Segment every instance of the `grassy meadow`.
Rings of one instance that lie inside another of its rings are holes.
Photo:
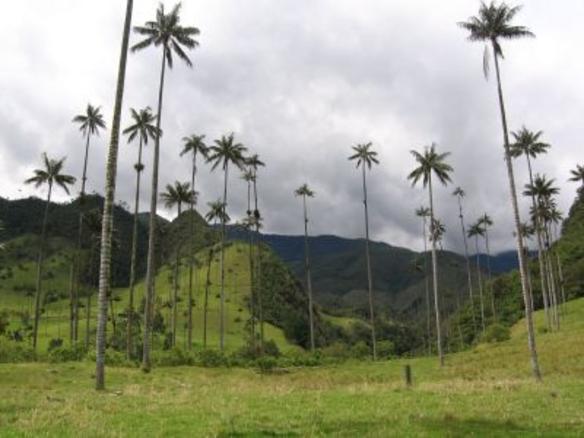
[[[481,345],[469,351],[448,356],[446,366],[441,369],[433,357],[393,360],[374,363],[353,361],[320,367],[277,369],[265,374],[256,369],[180,367],[155,369],[149,374],[130,368],[107,368],[107,391],[97,393],[93,388],[93,364],[88,362],[7,364],[0,366],[0,436],[79,436],[81,430],[86,436],[352,436],[583,436],[584,429],[584,298],[568,303],[562,331],[553,333],[545,333],[541,312],[537,314],[538,344],[544,376],[544,383],[535,383],[530,374],[523,322],[514,326],[511,340],[499,344]],[[404,385],[403,370],[405,364],[412,365],[414,384],[410,389]]]

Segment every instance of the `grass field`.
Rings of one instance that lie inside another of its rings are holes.
[[[544,377],[543,383],[535,383],[530,374],[523,322],[514,327],[512,340],[496,345],[482,345],[473,350],[448,356],[446,366],[441,369],[434,357],[380,362],[352,362],[331,366],[285,370],[272,374],[264,374],[252,369],[208,369],[193,367],[159,368],[148,374],[130,368],[107,368],[107,391],[98,393],[93,390],[93,363],[45,364],[0,364],[0,436],[11,436],[349,436],[584,436],[584,299],[569,303],[562,331],[555,333],[539,333],[538,344]],[[403,368],[406,363],[412,366],[415,385],[408,389],[403,382]],[[542,326],[542,317],[538,314],[538,327]]]

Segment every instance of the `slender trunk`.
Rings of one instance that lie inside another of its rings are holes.
[[[209,253],[207,271],[205,290],[204,298],[203,321],[203,347],[206,348],[207,346],[207,332],[208,310],[208,302],[210,282],[210,277],[211,265],[213,257],[213,250],[212,247]]]
[[[485,224],[485,246],[487,254],[487,273],[488,287],[485,288],[488,292],[490,296],[492,316],[493,316],[493,321],[497,320],[494,292],[492,281],[491,257],[490,253],[489,236],[487,227]]]
[[[458,196],[459,214],[460,222],[464,245],[466,266],[467,270],[467,277],[469,293],[470,300],[471,306],[471,310],[473,325],[473,330],[476,331],[476,322],[474,300],[473,288],[472,283],[471,264],[469,256],[468,245],[462,205],[462,201],[460,196]]]
[[[370,256],[369,233],[368,207],[367,198],[366,173],[366,166],[364,162],[362,168],[363,169],[362,178],[363,182],[364,206],[365,221],[366,243],[366,263],[368,282],[368,291],[369,309],[371,329],[372,349],[372,354],[374,362],[377,358],[377,351],[376,340],[375,323],[373,299],[373,293],[371,261]]]
[[[78,263],[78,255],[75,251],[75,253],[71,255],[71,261],[69,283],[69,295],[70,299],[69,308],[70,313],[69,318],[69,340],[72,345],[74,341],[74,325],[75,327],[74,318],[74,299],[75,277],[75,270]]]
[[[485,319],[484,303],[484,299],[482,283],[482,279],[480,261],[480,256],[478,240],[478,235],[475,235],[476,260],[477,279],[479,290],[480,311],[481,315],[481,322],[482,332],[484,332],[486,328]]]
[[[46,231],[48,219],[48,215],[52,192],[52,182],[49,182],[48,193],[43,219],[37,266],[37,276],[35,300],[33,335],[33,348],[36,352],[38,337],[38,329],[40,320],[41,308],[42,286],[43,265],[44,259],[44,254],[46,235]]]
[[[107,298],[110,289],[111,265],[111,249],[113,221],[113,212],[116,182],[120,122],[124,89],[128,47],[133,5],[133,0],[127,0],[126,14],[118,74],[114,111],[108,155],[106,173],[106,184],[102,227],[99,284],[97,333],[96,338],[96,389],[101,390],[105,389],[105,359],[106,339],[105,335],[107,319]]]
[[[425,215],[422,219],[423,229],[424,251],[424,263],[425,285],[426,298],[427,318],[427,333],[428,353],[430,356],[432,352],[431,331],[431,300],[429,284],[428,265],[427,243],[426,226],[426,218]]]
[[[501,117],[504,140],[505,154],[505,159],[507,170],[515,225],[517,248],[524,305],[526,317],[526,322],[528,338],[528,346],[530,353],[532,371],[536,380],[541,380],[541,375],[537,353],[533,321],[531,297],[527,285],[526,265],[521,234],[521,223],[514,177],[510,151],[509,141],[506,117],[500,75],[498,59],[495,39],[492,43],[495,62],[498,95]]]
[[[560,324],[558,310],[558,298],[555,275],[552,262],[552,258],[551,239],[550,235],[549,224],[545,224],[544,235],[546,248],[545,251],[546,267],[548,276],[548,280],[550,300],[550,308],[554,329],[559,330]]]
[[[180,249],[181,245],[179,241],[176,250],[174,272],[174,282],[172,302],[172,347],[176,346],[176,339],[178,327],[178,299],[179,279]],[[177,219],[179,219],[182,212],[181,209],[182,205],[180,201],[178,204],[178,212]]]
[[[444,358],[442,344],[441,323],[438,294],[438,269],[436,249],[436,239],[431,238],[432,246],[432,260],[433,282],[435,313],[436,324],[437,344],[437,348],[440,366],[444,366]],[[432,175],[430,174],[428,184],[429,189],[430,215],[431,219],[430,222],[433,227],[434,221],[434,211],[432,185]]]
[[[149,233],[147,263],[145,303],[144,310],[144,327],[142,368],[144,372],[149,372],[151,368],[151,360],[150,356],[151,348],[152,318],[152,309],[155,298],[155,276],[156,272],[155,261],[156,251],[155,244],[156,240],[157,216],[158,184],[159,159],[160,155],[160,130],[166,60],[166,55],[167,47],[164,45],[162,56],[162,62],[159,87],[157,119],[156,123],[157,133],[154,147],[153,168],[152,172],[151,193],[150,213],[149,222]]]
[[[136,274],[137,252],[138,226],[138,220],[140,196],[140,188],[142,165],[142,160],[143,140],[140,135],[139,146],[138,161],[136,167],[136,188],[135,195],[134,216],[132,238],[130,275],[129,294],[129,300],[127,316],[126,350],[127,360],[132,358],[134,350],[133,345],[132,333],[134,313],[134,299]]]
[[[194,221],[195,210],[194,206],[196,201],[196,194],[195,185],[197,168],[196,161],[196,151],[194,151],[193,156],[191,180],[191,186],[193,193],[193,198],[190,204],[190,235],[189,248],[190,252],[189,269],[188,301],[187,318],[187,350],[192,350],[193,334],[193,311],[194,301],[193,296],[194,280],[195,258],[195,251],[194,247],[195,241],[195,219]]]
[[[308,217],[306,199],[306,195],[303,195],[304,224],[305,237],[304,241],[305,251],[305,269],[308,293],[309,303],[309,320],[310,338],[310,342],[311,352],[314,353],[315,349],[314,325],[313,314],[313,303],[312,286],[310,268],[309,255],[308,232]]]
[[[220,265],[220,349],[223,353],[225,345],[225,264],[224,266],[225,261],[224,257],[225,253],[226,221],[227,195],[228,173],[228,162],[225,162],[224,169],[224,182],[223,205],[223,214],[221,220],[221,242]]]
[[[543,252],[544,248],[542,233],[543,233],[541,220],[537,211],[536,199],[535,194],[531,194],[532,207],[534,211],[534,226],[536,233],[538,248],[538,259],[540,274],[540,279],[542,295],[542,301],[543,301],[545,317],[548,328],[551,328],[551,321],[549,311],[549,299],[548,288],[546,282],[546,272]],[[533,176],[530,158],[526,153],[530,184],[533,187]]]
[[[263,354],[264,348],[264,328],[263,305],[263,294],[261,277],[262,273],[262,269],[261,236],[259,231],[260,227],[260,216],[258,208],[257,177],[257,170],[254,169],[253,189],[254,191],[254,216],[256,219],[256,247],[257,245],[256,253],[257,259],[256,264],[256,291],[257,297],[260,338],[260,353]]]
[[[88,292],[86,299],[86,318],[85,339],[85,349],[87,350],[89,349],[90,341],[90,329],[91,307],[91,297],[92,293],[91,288]]]
[[[253,352],[256,353],[256,341],[255,318],[256,318],[255,311],[255,277],[254,273],[255,269],[254,262],[254,240],[253,238],[254,234],[251,228],[252,224],[250,223],[248,228],[249,252],[250,294],[250,340]],[[247,189],[247,210],[248,218],[252,218],[251,205],[251,182],[248,180]]]

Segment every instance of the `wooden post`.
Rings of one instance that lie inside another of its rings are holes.
[[[406,387],[410,388],[412,385],[412,377],[411,366],[408,364],[404,366],[404,375]]]

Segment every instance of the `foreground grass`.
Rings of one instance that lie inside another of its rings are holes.
[[[545,382],[538,384],[531,378],[525,339],[521,322],[514,330],[513,339],[499,345],[481,346],[471,351],[450,356],[442,370],[434,357],[373,363],[355,362],[312,369],[291,369],[265,375],[251,369],[159,368],[148,374],[126,368],[108,368],[108,390],[100,393],[93,391],[93,365],[89,363],[0,365],[0,436],[210,436],[469,436],[584,436],[584,344],[584,299],[570,303],[562,332],[539,334],[538,339]],[[412,364],[415,385],[408,390],[403,383],[403,365]]]

